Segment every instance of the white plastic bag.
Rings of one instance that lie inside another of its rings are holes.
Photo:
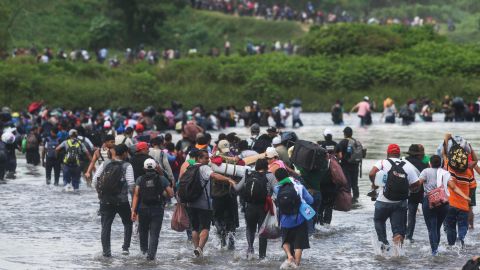
[[[275,239],[281,236],[281,230],[279,225],[276,207],[273,207],[273,212],[274,212],[273,216],[270,212],[268,212],[262,225],[260,228],[259,233],[259,237],[270,239]]]

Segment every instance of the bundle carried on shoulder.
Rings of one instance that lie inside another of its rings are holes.
[[[297,140],[294,146],[293,155],[292,153],[291,159],[292,163],[306,170],[313,170],[321,168],[327,161],[326,157],[327,151],[319,145],[315,143],[309,141],[301,140]]]
[[[329,166],[331,178],[332,182],[338,186],[347,186],[348,182],[346,177],[339,163],[333,155],[328,155],[329,161]]]

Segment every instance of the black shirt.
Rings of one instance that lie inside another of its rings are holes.
[[[330,140],[328,141],[322,141],[318,142],[319,145],[327,150],[327,152],[331,154],[335,153],[336,145],[337,147],[337,142],[333,141],[334,140]]]
[[[349,164],[348,160],[350,157],[351,153],[348,153],[348,148],[349,140],[347,139],[342,139],[337,145],[335,151],[335,153],[342,153],[342,155],[341,164],[344,165]]]
[[[137,153],[131,158],[130,162],[132,166],[134,174],[134,178],[136,179],[141,176],[145,175],[144,164],[145,160],[149,159],[149,158],[153,159],[154,158],[148,155],[149,154],[141,153]]]

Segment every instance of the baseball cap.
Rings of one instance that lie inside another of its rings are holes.
[[[277,137],[273,138],[272,143],[274,145],[275,145],[281,144],[281,139],[278,135]]]
[[[136,148],[137,153],[138,151],[147,150],[149,148],[147,143],[145,142],[141,142],[137,143]]]
[[[230,143],[226,140],[222,140],[218,142],[217,147],[222,153],[228,152],[230,149]]]
[[[72,136],[74,133],[75,135],[79,133],[78,132],[76,129],[70,129],[69,132],[69,136]]]
[[[265,155],[266,153],[266,158],[273,158],[278,156],[278,152],[272,147],[268,147],[266,150]]]
[[[107,128],[111,128],[111,122],[109,121],[105,121],[103,127],[109,129]]]
[[[135,130],[138,132],[142,132],[144,131],[144,127],[141,123],[137,123],[135,127]]]
[[[144,169],[150,170],[155,169],[157,164],[156,163],[154,159],[149,158],[144,161]]]
[[[329,128],[325,129],[323,134],[324,136],[331,135],[333,136],[333,132],[329,129],[327,129]]]
[[[396,155],[400,154],[400,147],[396,144],[390,144],[387,149],[387,154],[398,154]]]

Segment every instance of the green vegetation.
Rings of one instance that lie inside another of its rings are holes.
[[[202,102],[209,110],[221,105],[232,104],[240,107],[255,99],[266,107],[298,97],[304,101],[304,109],[312,111],[328,111],[336,99],[343,99],[348,107],[368,94],[379,102],[389,95],[399,103],[411,98],[427,97],[439,100],[446,94],[473,99],[480,91],[480,49],[467,41],[478,40],[480,4],[473,0],[403,1],[395,0],[335,1],[358,14],[390,17],[434,16],[443,20],[451,18],[457,22],[457,31],[444,36],[436,33],[431,27],[415,28],[375,26],[360,24],[342,24],[311,28],[307,35],[302,25],[296,22],[273,22],[249,18],[240,18],[213,12],[200,11],[184,8],[180,1],[130,0],[121,1],[107,0],[60,1],[45,0],[40,7],[32,0],[5,0],[0,3],[0,53],[15,47],[30,47],[33,42],[39,49],[48,46],[55,48],[92,48],[107,46],[113,50],[121,50],[144,42],[147,48],[178,48],[183,52],[192,47],[198,48],[201,54],[194,58],[186,58],[155,66],[142,63],[111,69],[105,65],[54,60],[48,64],[37,64],[33,58],[21,57],[0,62],[0,103],[19,109],[24,107],[32,100],[44,100],[53,106],[76,107],[113,107],[130,105],[139,108],[152,104],[157,106],[166,105],[174,98],[189,107]],[[264,41],[268,47],[276,40],[285,41],[292,40],[301,47],[299,56],[289,56],[279,53],[257,56],[243,56],[245,44],[249,41],[259,44]],[[212,47],[222,49],[225,39],[231,42],[234,56],[214,58],[202,56]],[[329,0],[321,2],[326,5],[334,2]],[[460,45],[450,40],[467,43]]]
[[[339,26],[326,29],[313,30],[303,41],[315,42],[316,38],[329,41],[334,37],[342,39],[339,31],[350,37],[349,27],[356,29],[365,36],[367,40],[385,36],[390,37],[392,46],[382,46],[380,51],[373,42],[353,42],[333,49],[323,43],[306,52],[309,56],[287,56],[281,53],[258,56],[240,56],[213,58],[209,57],[188,58],[171,62],[163,68],[142,63],[135,65],[124,65],[117,69],[110,69],[103,65],[55,61],[49,64],[33,64],[33,58],[19,58],[0,63],[0,88],[5,90],[0,98],[4,103],[16,108],[24,107],[30,100],[43,99],[54,106],[79,107],[114,107],[129,104],[140,109],[148,104],[164,105],[173,99],[182,101],[187,107],[201,103],[211,110],[221,105],[234,104],[240,107],[255,99],[268,107],[297,97],[304,100],[306,110],[328,110],[335,100],[343,99],[348,106],[360,100],[363,95],[370,95],[379,102],[389,95],[400,103],[410,98],[428,97],[439,100],[446,94],[473,99],[480,91],[480,49],[471,45],[459,45],[444,41],[429,29],[381,28],[363,25]]]

